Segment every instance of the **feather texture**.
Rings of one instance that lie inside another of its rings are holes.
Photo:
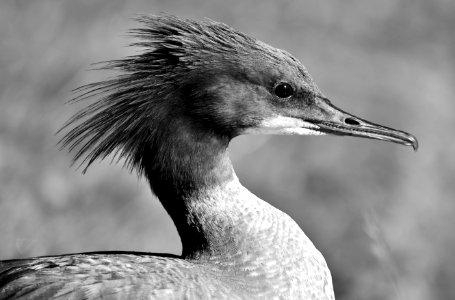
[[[183,251],[181,256],[146,253],[87,253],[0,262],[0,299],[308,299],[321,300],[334,298],[330,272],[323,257],[299,227],[290,217],[256,197],[241,185],[234,172],[227,154],[228,143],[233,137],[267,123],[268,119],[284,114],[289,118],[306,113],[315,102],[314,98],[322,95],[303,66],[289,54],[245,35],[223,24],[208,20],[200,22],[169,16],[150,16],[137,19],[145,26],[130,32],[140,40],[132,45],[145,49],[141,54],[105,63],[102,68],[120,71],[119,75],[112,79],[82,87],[76,100],[98,99],[71,118],[61,131],[67,132],[61,141],[62,147],[68,148],[87,169],[95,160],[113,154],[125,159],[128,166],[145,175],[151,187],[173,220],[181,238]],[[274,95],[275,85],[284,80],[295,90],[295,96],[285,100]]]

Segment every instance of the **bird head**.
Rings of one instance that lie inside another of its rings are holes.
[[[168,128],[176,129],[175,124],[184,124],[198,132],[228,140],[238,135],[250,133],[317,135],[329,134],[354,136],[389,141],[417,148],[417,140],[410,134],[366,121],[335,107],[321,92],[304,66],[287,52],[270,46],[220,23],[208,20],[202,22],[169,16],[145,16],[138,19],[145,26],[130,32],[140,40],[132,45],[145,48],[141,54],[109,62],[104,67],[121,71],[120,75],[114,79],[82,87],[81,97],[100,96],[99,100],[74,116],[67,125],[78,124],[69,131],[62,142],[71,149],[78,148],[76,158],[86,155],[89,164],[98,157],[103,157],[115,151],[128,158],[133,165],[139,162],[143,147],[156,143],[159,136],[163,137]]]

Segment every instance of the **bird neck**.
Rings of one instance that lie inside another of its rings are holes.
[[[172,219],[177,229],[181,239],[184,256],[194,256],[197,252],[205,251],[213,246],[212,236],[206,232],[205,223],[203,215],[210,214],[209,208],[205,211],[195,211],[195,207],[202,203],[208,203],[212,206],[217,206],[217,196],[207,198],[211,191],[219,189],[236,178],[227,153],[229,138],[221,137],[209,132],[202,130],[188,120],[173,120],[155,131],[160,134],[153,136],[152,142],[147,145],[143,156],[142,167],[152,189]]]
[[[219,267],[231,268],[236,264],[241,269],[246,269],[261,273],[257,268],[268,268],[255,260],[264,260],[281,266],[276,270],[288,270],[298,267],[298,259],[312,251],[318,252],[296,223],[287,215],[258,198],[241,185],[233,170],[227,151],[229,139],[217,136],[213,134],[196,130],[183,121],[180,127],[178,121],[167,126],[160,142],[155,143],[156,147],[149,145],[143,168],[153,190],[175,223],[182,242],[182,256],[187,259],[213,261]],[[283,257],[292,257],[292,260],[283,260]],[[286,261],[287,266],[282,267]]]

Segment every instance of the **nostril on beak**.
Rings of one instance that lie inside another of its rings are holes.
[[[361,123],[356,120],[352,118],[347,118],[343,121],[347,124],[350,125],[361,125],[359,124]]]

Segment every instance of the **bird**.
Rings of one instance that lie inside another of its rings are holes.
[[[0,262],[0,299],[299,299],[326,300],[335,298],[330,271],[322,254],[291,217],[256,196],[241,184],[228,157],[228,143],[237,136],[247,134],[320,135],[350,136],[388,141],[418,149],[417,139],[411,134],[367,121],[338,108],[320,91],[306,68],[288,52],[271,46],[224,24],[209,19],[195,20],[169,15],[143,15],[136,18],[141,26],[129,32],[137,41],[131,45],[143,49],[138,54],[104,63],[100,68],[117,71],[116,77],[79,87],[75,101],[94,99],[62,126],[61,146],[74,154],[74,161],[84,166],[84,173],[94,161],[113,155],[124,161],[125,166],[145,177],[150,187],[174,222],[182,243],[181,255],[141,252],[113,251],[82,253],[4,260]]]

